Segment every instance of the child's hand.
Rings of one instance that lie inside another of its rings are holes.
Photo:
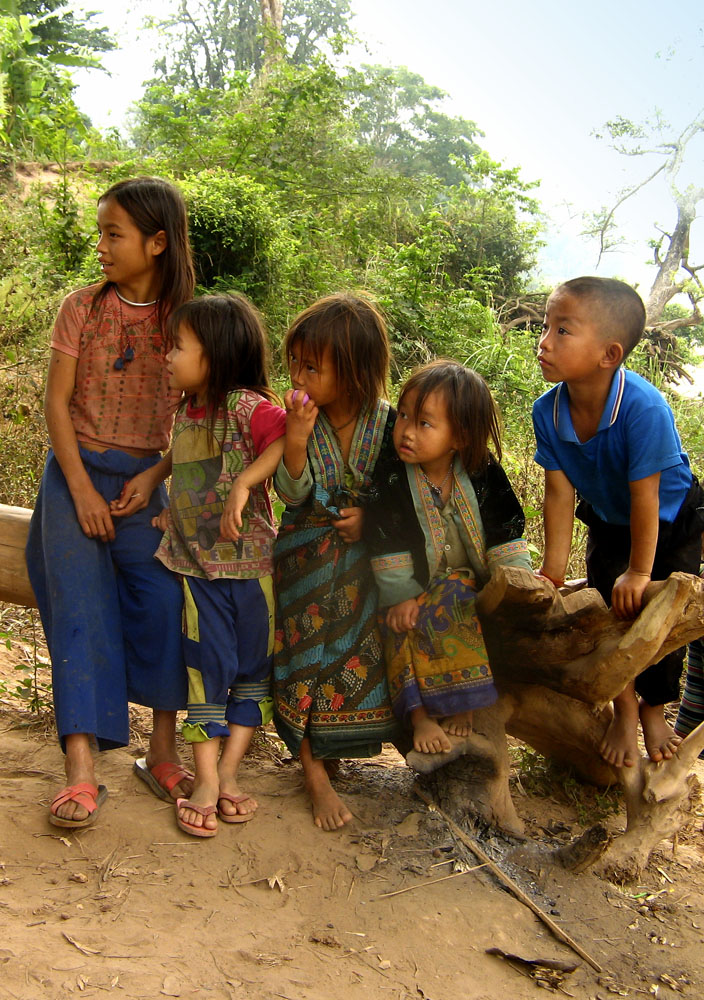
[[[643,593],[651,581],[650,576],[635,572],[629,569],[617,578],[613,588],[611,601],[613,610],[617,617],[623,619],[631,619],[636,617],[641,610]]]
[[[284,402],[287,413],[286,434],[287,439],[292,442],[306,444],[312,432],[318,413],[318,408],[310,398],[300,390],[291,389],[284,395]]]
[[[363,510],[361,507],[350,507],[339,510],[340,517],[335,519],[333,523],[339,535],[344,542],[349,543],[353,543],[358,541],[362,538]]]
[[[154,527],[159,529],[162,533],[168,530],[171,525],[171,521],[170,508],[167,507],[162,509],[159,514],[151,519],[151,525]]]
[[[115,532],[110,509],[103,497],[91,486],[77,497],[73,497],[77,518],[81,528],[88,538],[98,538],[103,542],[115,540]]]
[[[155,486],[153,474],[151,469],[147,469],[126,482],[119,497],[110,503],[110,511],[113,517],[127,517],[148,506]]]
[[[416,598],[412,598],[389,608],[386,617],[386,624],[393,632],[398,633],[404,632],[414,628],[416,624],[419,612],[419,606]]]
[[[250,494],[250,488],[242,484],[239,479],[235,479],[230,490],[220,521],[220,533],[223,538],[236,542],[239,538],[242,525],[242,512],[248,502]]]

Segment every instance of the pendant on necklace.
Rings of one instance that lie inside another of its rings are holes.
[[[128,343],[122,354],[115,360],[113,367],[117,370],[121,370],[130,362],[134,359],[135,355],[133,347]]]

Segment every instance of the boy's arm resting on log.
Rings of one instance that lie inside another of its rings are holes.
[[[545,550],[541,572],[554,582],[564,580],[571,547],[575,504],[575,490],[566,475],[560,470],[545,470],[545,493],[543,510],[544,514]]]
[[[634,618],[641,610],[644,592],[649,583],[658,539],[659,521],[659,496],[660,472],[629,483],[631,504],[630,528],[631,534],[631,548],[628,568],[615,582],[612,593],[612,607],[618,618]]]

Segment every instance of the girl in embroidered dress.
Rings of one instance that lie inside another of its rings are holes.
[[[276,728],[292,753],[300,757],[317,827],[333,832],[351,819],[350,811],[332,788],[328,766],[343,757],[368,757],[380,752],[381,741],[393,738],[395,728],[390,705],[377,620],[377,594],[361,535],[362,509],[378,456],[392,451],[393,412],[383,398],[389,365],[389,346],[384,322],[375,307],[365,299],[343,293],[319,300],[295,319],[283,343],[293,387],[286,395],[287,420],[284,456],[275,477],[275,487],[286,506],[275,548],[275,578],[277,594],[277,624],[274,667],[274,704]]]
[[[472,710],[492,704],[497,698],[475,608],[476,593],[487,582],[492,567],[498,564],[532,567],[523,535],[524,515],[502,468],[498,413],[489,390],[480,375],[454,362],[439,360],[416,371],[401,389],[394,433],[395,457],[377,467],[366,525],[381,606],[386,608],[385,651],[391,697],[397,717],[412,728],[414,750],[425,753],[449,753],[458,740],[472,732]],[[497,453],[498,460],[488,451],[489,440]]]
[[[65,828],[91,824],[107,791],[96,781],[92,751],[93,740],[101,751],[129,743],[128,700],[154,708],[154,727],[147,756],[135,764],[138,773],[162,799],[189,793],[193,776],[180,765],[175,743],[176,710],[185,706],[186,689],[179,638],[182,597],[176,579],[152,557],[161,537],[150,521],[166,500],[163,484],[172,464],[166,451],[179,393],[169,389],[164,331],[168,314],[193,294],[194,278],[184,202],[176,188],[159,179],[142,177],[116,183],[98,200],[98,256],[105,281],[70,294],[62,304],[53,331],[44,409],[51,445],[28,537],[27,562],[52,660],[55,714],[68,783],[51,803],[49,821]]]
[[[266,335],[258,311],[244,298],[233,294],[201,297],[178,308],[169,320],[174,342],[167,359],[172,385],[187,395],[178,411],[173,434],[170,506],[152,522],[165,533],[156,557],[182,578],[184,594],[183,650],[188,674],[188,715],[183,727],[184,738],[193,745],[196,776],[191,797],[177,799],[176,815],[179,828],[197,837],[212,837],[217,833],[218,817],[229,824],[251,820],[258,803],[238,787],[238,769],[256,727],[272,720],[272,701],[270,693],[273,640],[273,515],[265,483],[273,474],[283,453],[286,412],[274,403],[268,383]]]

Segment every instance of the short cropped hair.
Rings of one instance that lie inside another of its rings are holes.
[[[371,300],[351,293],[337,293],[317,300],[294,319],[284,339],[283,350],[287,366],[295,348],[307,348],[318,362],[328,348],[338,383],[349,394],[352,405],[358,407],[370,406],[380,398],[386,396],[390,356],[390,346],[385,322],[379,310]]]
[[[577,298],[581,298],[591,303],[594,308],[594,319],[605,339],[615,339],[623,346],[625,359],[643,336],[646,318],[646,311],[641,298],[631,286],[617,279],[592,276],[583,276],[563,282],[555,291],[564,291]]]

